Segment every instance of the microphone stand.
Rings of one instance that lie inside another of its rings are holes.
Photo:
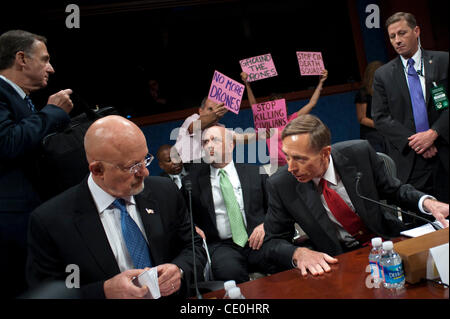
[[[190,180],[185,180],[184,186],[188,193],[189,201],[189,209],[190,217],[192,245],[193,261],[194,282],[196,293],[197,299],[203,299],[199,291],[198,286],[197,278],[196,259],[195,249],[194,230],[193,216],[192,209],[192,185]]]

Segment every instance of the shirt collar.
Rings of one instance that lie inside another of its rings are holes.
[[[101,187],[96,184],[92,177],[92,173],[90,173],[88,180],[88,186],[92,195],[97,208],[99,214],[101,215],[104,211],[110,207],[116,198],[103,190]],[[130,197],[123,198],[127,203],[135,205],[135,201],[133,196],[128,196]]]
[[[335,186],[338,184],[337,176],[336,175],[332,157],[330,153],[329,160],[329,164],[327,169],[325,173],[322,177],[314,178],[313,181],[317,187],[322,178],[329,182],[330,183]]]
[[[16,84],[4,76],[2,75],[0,75],[0,79],[1,78],[11,86],[19,95],[23,100],[26,96],[26,93],[24,92],[22,88],[21,88]]]
[[[180,178],[180,179],[187,175],[186,171],[185,171],[184,167],[183,167],[181,172],[178,174],[173,174],[175,175],[169,174],[168,174],[171,178],[172,180],[175,176],[179,176]]]
[[[222,168],[227,174],[229,176],[235,171],[235,167],[234,162],[232,159],[226,166]],[[215,177],[214,178],[218,177],[220,169],[221,168],[216,168],[212,166],[210,166],[211,168],[211,177]]]
[[[419,70],[421,66],[422,52],[423,51],[419,48],[416,53],[412,56],[412,60],[413,58],[415,62],[414,67],[417,70]],[[401,60],[403,65],[406,71],[408,69],[408,65],[407,63],[409,59],[405,59],[404,57],[400,55]]]

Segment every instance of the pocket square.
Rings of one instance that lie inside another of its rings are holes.
[[[154,210],[153,209],[145,208],[146,212],[149,214],[154,214]]]

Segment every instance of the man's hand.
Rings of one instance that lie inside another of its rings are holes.
[[[196,226],[195,225],[195,229],[197,233],[202,239],[206,240],[206,237],[203,231],[203,230]]]
[[[224,105],[224,103],[220,103],[220,104],[215,105],[213,111],[214,112],[216,116],[216,120],[218,120],[224,116],[228,111],[228,110]]]
[[[428,212],[432,214],[445,228],[449,227],[448,221],[444,218],[448,217],[449,213],[449,204],[444,203],[439,201],[428,198],[423,201],[423,208]]]
[[[254,229],[248,241],[249,241],[249,246],[254,250],[259,250],[261,247],[263,243],[265,234],[264,228],[264,224],[262,222],[261,224],[254,228]]]
[[[425,152],[423,152],[422,156],[426,159],[432,158],[433,157],[438,153],[437,148],[436,148],[433,143]]]
[[[61,108],[62,109],[67,113],[71,113],[70,112],[73,108],[73,104],[70,98],[70,94],[72,94],[72,90],[70,89],[65,89],[67,90],[62,90],[50,96],[48,100],[47,104],[51,104]]]
[[[429,130],[411,135],[408,139],[409,143],[408,144],[417,154],[421,154],[428,150],[433,144],[436,139],[437,139],[438,135],[433,129],[429,129]]]
[[[181,285],[181,273],[180,269],[177,265],[173,264],[163,264],[157,266],[158,277],[158,281],[160,292],[162,296],[167,296],[172,294],[179,290]]]
[[[331,269],[328,263],[332,263],[333,264],[338,262],[338,260],[324,253],[313,251],[307,248],[300,247],[295,250],[293,257],[293,260],[296,265],[298,269],[300,269],[303,276],[306,276],[308,269],[313,276],[319,275],[323,275],[325,271],[330,273]]]
[[[132,283],[132,279],[140,274],[146,270],[143,269],[134,269],[130,270],[127,270],[115,276],[104,282],[104,291],[106,299],[136,299],[143,298],[147,294],[148,290],[147,286],[142,287],[138,287]]]

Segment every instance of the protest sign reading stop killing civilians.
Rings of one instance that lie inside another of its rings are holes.
[[[278,75],[273,61],[270,53],[262,55],[241,60],[239,62],[241,66],[243,72],[247,73],[248,77],[247,81],[250,82],[267,78],[276,76]]]
[[[287,123],[286,103],[285,99],[280,99],[252,105],[253,117],[254,119],[255,129],[264,128],[273,128],[284,127]]]
[[[325,69],[321,52],[296,52],[301,74],[302,76],[309,75],[321,75],[322,71]]]
[[[217,71],[215,71],[213,77],[211,85],[208,96],[208,98],[218,103],[224,103],[225,108],[237,114],[239,113],[240,106],[245,87],[244,85],[228,77]]]

